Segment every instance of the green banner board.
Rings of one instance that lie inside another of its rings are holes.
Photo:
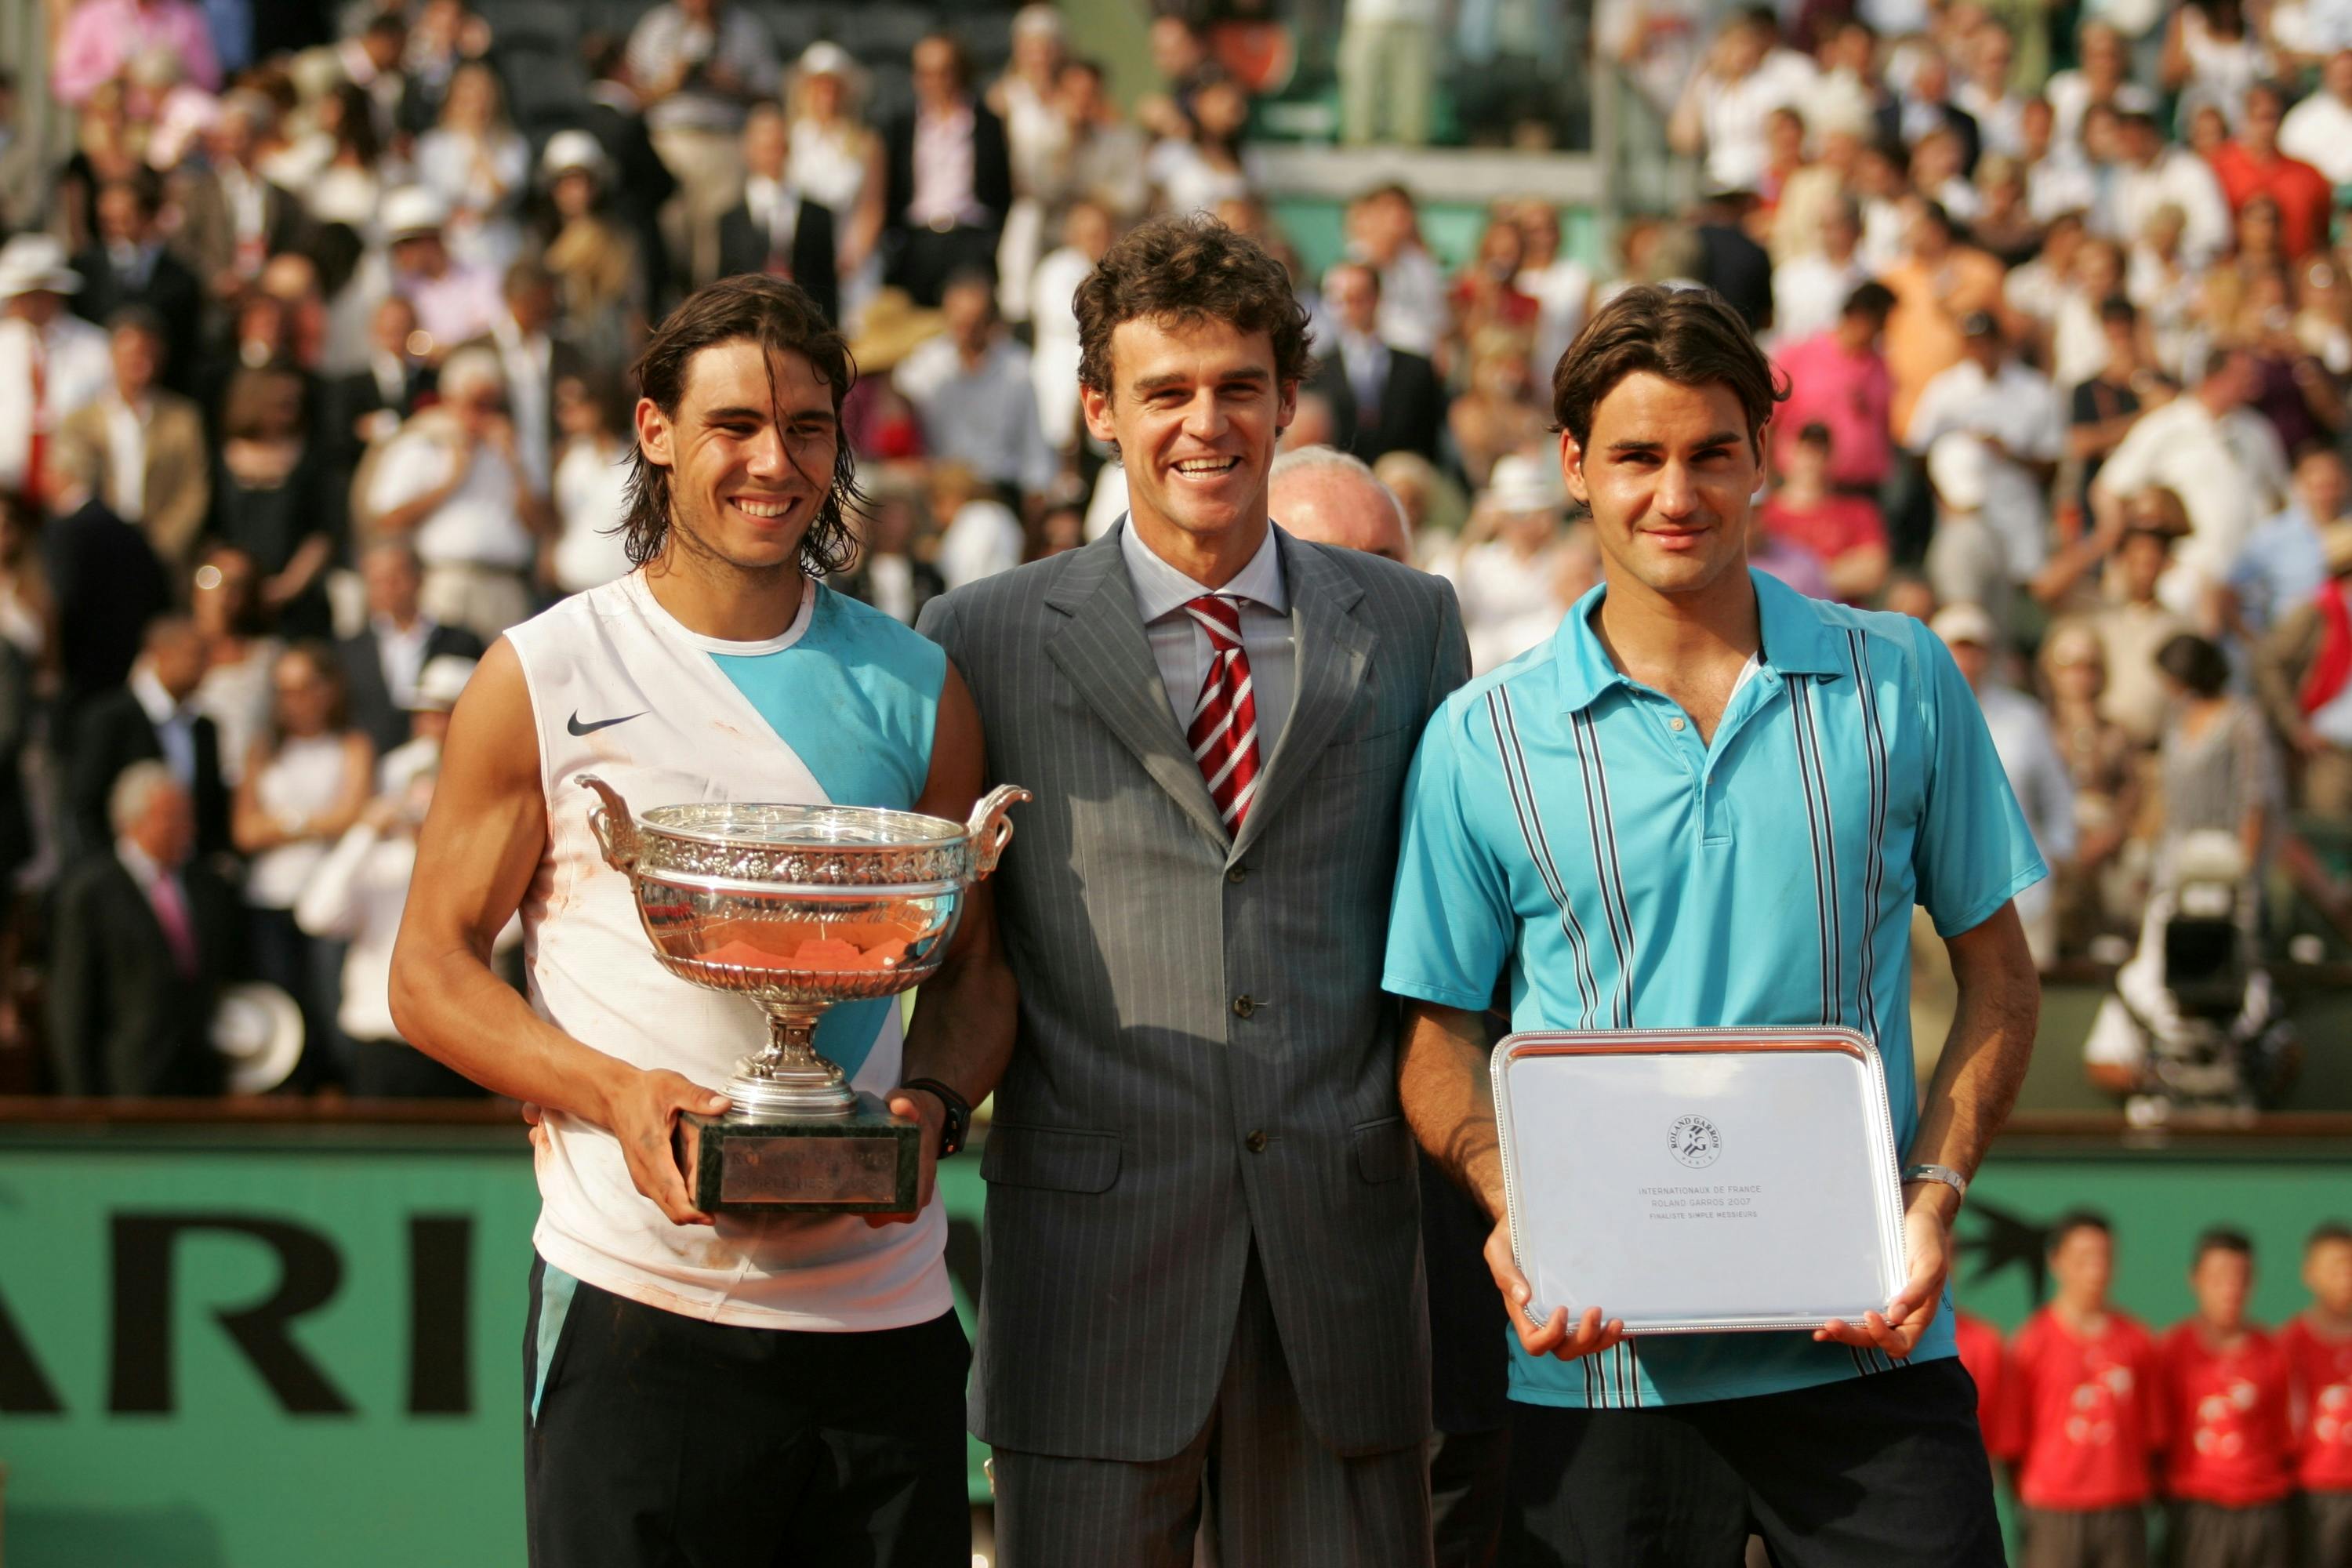
[[[520,1563],[520,1341],[535,1193],[519,1129],[53,1129],[0,1125],[0,1462],[9,1470],[0,1523],[8,1568],[277,1568],[498,1565]],[[2252,1230],[2263,1252],[2258,1311],[2275,1319],[2299,1305],[2293,1256],[2313,1222],[2352,1207],[2341,1142],[2226,1160],[2086,1149],[2006,1152],[1983,1173],[1964,1226],[1963,1294],[1973,1307],[2008,1327],[2032,1302],[2040,1226],[2082,1203],[2106,1208],[2118,1227],[2122,1303],[2159,1324],[2186,1312],[2185,1260],[2196,1231],[2224,1220]],[[944,1172],[959,1305],[967,1311],[979,1265],[977,1163],[968,1154]]]

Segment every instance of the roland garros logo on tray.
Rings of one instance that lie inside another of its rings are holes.
[[[1704,1168],[1714,1163],[1722,1151],[1722,1138],[1716,1126],[1706,1118],[1692,1114],[1680,1117],[1671,1124],[1669,1135],[1669,1149],[1674,1157],[1685,1166],[1695,1169]]]

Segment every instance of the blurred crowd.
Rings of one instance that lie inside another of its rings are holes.
[[[701,280],[751,269],[793,277],[837,317],[861,371],[845,416],[868,497],[863,555],[835,584],[908,622],[942,590],[1099,536],[1122,511],[1122,473],[1080,417],[1073,289],[1126,226],[1155,211],[1213,213],[1286,260],[1320,362],[1284,443],[1360,458],[1398,498],[1415,563],[1454,582],[1481,670],[1543,639],[1599,576],[1600,556],[1561,491],[1548,375],[1595,305],[1629,281],[1707,283],[1748,317],[1789,380],[1751,557],[1804,592],[1920,616],[1954,647],[2057,879],[2024,913],[2042,960],[2126,957],[2186,844],[2251,888],[2249,939],[2274,931],[2287,901],[2340,941],[2352,921],[2340,856],[2352,826],[2352,493],[2344,461],[2352,293],[2335,239],[2339,188],[2352,196],[2352,10],[2332,0],[2051,7],[2021,0],[1805,0],[1780,12],[1699,0],[1607,0],[1592,18],[1596,67],[1622,74],[1630,168],[1648,138],[1697,200],[1620,225],[1606,262],[1540,194],[1494,204],[1455,258],[1423,233],[1444,195],[1381,184],[1345,203],[1335,261],[1310,268],[1279,226],[1251,133],[1259,115],[1229,22],[1175,11],[1149,24],[1156,88],[1124,106],[1051,5],[954,15],[882,58],[824,39],[788,52],[790,1],[662,0],[562,62],[578,91],[551,94],[543,21],[467,0],[58,0],[45,86],[70,134],[47,157],[0,74],[0,867],[16,891],[0,942],[0,1080],[82,1093],[200,1092],[220,1083],[205,1022],[223,986],[257,978],[296,1001],[309,1044],[286,1079],[299,1089],[425,1093],[461,1088],[393,1040],[383,970],[446,712],[487,643],[551,600],[621,574],[634,353],[660,313]],[[1332,13],[1348,140],[1418,137],[1416,87],[1441,17],[1464,38],[1512,7],[1349,0]],[[1557,49],[1502,29],[1497,49]]]

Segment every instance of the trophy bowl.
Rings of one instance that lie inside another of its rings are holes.
[[[722,1088],[732,1102],[726,1122],[781,1126],[888,1115],[853,1091],[842,1069],[817,1052],[813,1037],[824,1011],[835,1004],[894,996],[936,973],[953,936],[970,886],[991,874],[1012,835],[1008,808],[1032,796],[1019,786],[1001,785],[978,802],[966,823],[887,809],[725,802],[662,806],[635,814],[610,784],[586,774],[579,781],[599,797],[589,820],[606,862],[628,878],[641,922],[660,963],[675,975],[709,989],[741,995],[767,1012],[770,1036],[764,1048],[742,1059]]]

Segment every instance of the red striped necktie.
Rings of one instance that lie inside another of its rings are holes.
[[[1213,658],[1198,696],[1187,732],[1187,741],[1229,835],[1239,834],[1254,798],[1260,763],[1255,706],[1249,659],[1242,639],[1239,600],[1212,594],[1190,600],[1183,608],[1209,637]]]

